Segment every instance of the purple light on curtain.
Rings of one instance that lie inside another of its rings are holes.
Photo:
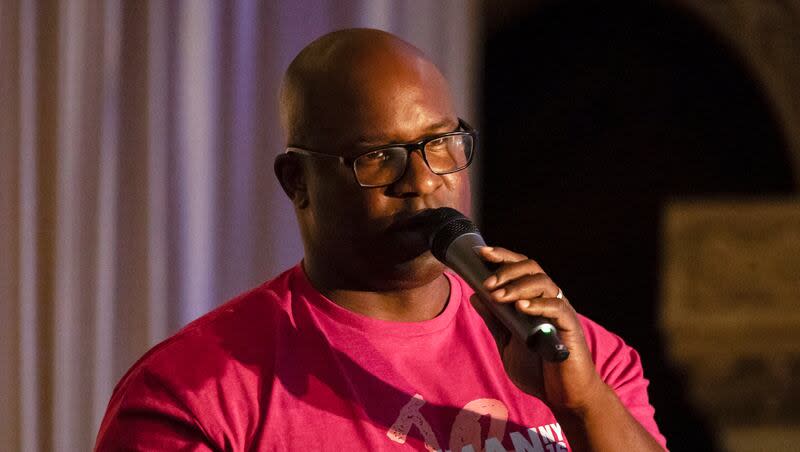
[[[180,3],[179,27],[178,98],[180,115],[177,119],[179,164],[178,172],[180,216],[182,220],[179,263],[184,270],[180,283],[181,303],[178,314],[178,322],[183,325],[205,313],[215,305],[215,279],[213,271],[214,253],[216,241],[214,214],[216,210],[216,163],[215,146],[218,130],[218,122],[215,117],[218,111],[217,89],[218,65],[216,48],[219,38],[217,2],[189,2]]]

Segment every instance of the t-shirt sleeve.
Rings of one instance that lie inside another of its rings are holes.
[[[160,451],[171,450],[194,451],[211,451],[215,449],[195,418],[155,375],[142,368],[129,374],[113,395],[98,435],[95,446],[95,451]]]
[[[638,353],[618,336],[608,331],[591,320],[581,316],[580,318],[589,348],[598,371],[605,383],[612,387],[623,404],[637,421],[666,449],[666,439],[660,432],[654,418],[655,411],[649,401],[647,390],[649,382],[644,376],[642,364]]]

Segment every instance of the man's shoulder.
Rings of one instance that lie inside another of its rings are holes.
[[[587,344],[596,362],[612,359],[620,353],[635,352],[635,350],[624,341],[621,337],[607,329],[593,320],[581,314],[577,314],[582,327]]]
[[[154,436],[165,429],[165,422],[178,423],[216,443],[234,428],[241,439],[254,428],[253,422],[259,419],[261,397],[268,392],[273,378],[276,352],[281,346],[281,339],[287,329],[290,306],[294,297],[292,275],[299,267],[294,267],[274,279],[236,297],[187,325],[172,336],[152,348],[132,366],[114,389],[98,438],[115,437],[114,428],[151,429]],[[172,433],[173,424],[167,429]]]
[[[621,337],[588,318],[579,314],[579,319],[583,329],[585,338],[597,370],[605,382],[609,384],[616,389],[622,385],[628,384],[634,381],[641,381],[646,387],[647,381],[644,377],[642,365],[638,352],[624,341]]]
[[[667,442],[659,430],[654,419],[654,410],[649,401],[647,390],[649,382],[645,376],[643,366],[637,351],[620,337],[593,321],[583,316],[579,315],[586,342],[590,350],[597,371],[605,383],[613,389],[623,404],[628,410],[657,440],[663,447]]]
[[[200,386],[212,379],[224,378],[243,369],[253,372],[264,372],[269,370],[270,356],[273,352],[291,297],[290,281],[292,268],[277,277],[237,296],[188,324],[176,333],[150,349],[133,365],[120,382],[114,392],[121,390],[129,380],[146,376],[165,381],[179,381],[183,384]]]

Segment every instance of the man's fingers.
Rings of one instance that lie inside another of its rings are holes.
[[[504,264],[494,272],[494,278],[490,277],[485,281],[486,287],[490,289],[498,288],[511,281],[525,275],[544,274],[542,269],[536,261],[529,259]]]
[[[544,297],[549,298],[556,297],[559,291],[558,287],[545,273],[538,273],[519,276],[503,285],[491,292],[493,299],[500,302],[508,302],[523,299],[530,299]]]
[[[498,288],[510,281],[518,278],[524,275],[531,275],[544,272],[540,265],[535,261],[526,257],[527,256],[499,247],[476,247],[475,252],[484,259],[495,264],[500,264],[499,268],[483,284],[490,290]]]
[[[524,255],[513,252],[507,249],[499,247],[490,247],[486,246],[477,248],[476,251],[482,257],[490,262],[501,263],[519,262],[528,258]]]
[[[518,300],[515,304],[517,310],[528,315],[545,317],[552,320],[558,329],[564,331],[570,331],[578,327],[576,313],[566,298],[536,298],[531,300],[523,299]]]

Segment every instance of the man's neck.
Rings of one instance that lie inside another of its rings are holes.
[[[442,274],[432,282],[417,288],[392,291],[371,292],[348,290],[334,290],[324,293],[328,298],[343,307],[357,313],[374,318],[394,321],[411,322],[429,320],[440,314],[444,309],[449,298],[450,288],[447,278]]]
[[[449,298],[450,290],[449,279],[440,271],[428,282],[410,287],[405,285],[401,288],[384,288],[380,290],[363,290],[346,285],[326,283],[325,278],[306,266],[306,272],[312,284],[324,295],[337,304],[351,311],[373,318],[392,321],[411,322],[429,320],[439,315],[444,309]]]

